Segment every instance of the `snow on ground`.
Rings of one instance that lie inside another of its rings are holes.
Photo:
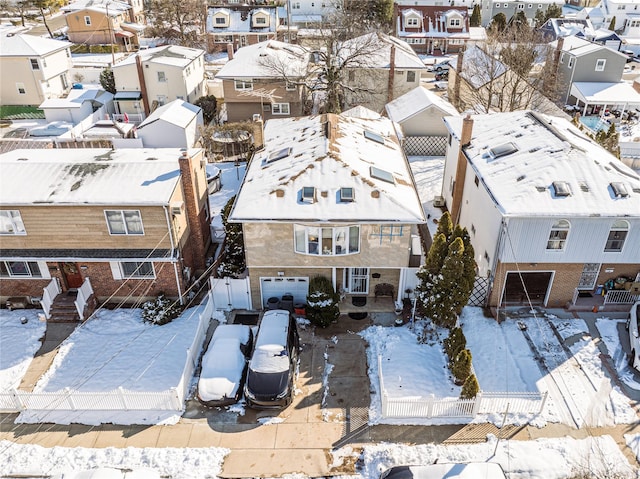
[[[427,220],[428,228],[433,237],[437,229],[437,223],[433,220],[439,220],[442,214],[442,210],[433,205],[433,200],[435,196],[441,195],[442,179],[444,164],[444,157],[435,157],[413,156],[408,158],[410,165],[416,184],[417,188]]]
[[[633,371],[629,368],[627,356],[623,349],[619,339],[619,335],[618,331],[626,321],[624,320],[611,320],[605,317],[596,319],[596,325],[609,354],[612,358],[620,380],[628,386],[636,390],[640,390],[640,384],[635,378]]]
[[[29,366],[35,354],[41,346],[40,340],[44,335],[46,328],[46,322],[39,320],[38,314],[41,310],[28,309],[11,311],[3,310],[0,316],[0,391],[5,391],[18,386]],[[26,318],[27,322],[22,325],[22,318]]]
[[[223,162],[221,163],[210,163],[206,166],[208,174],[212,174],[217,169],[221,170],[221,181],[222,185],[220,190],[210,195],[209,196],[209,202],[212,227],[223,228],[222,221],[220,213],[230,198],[232,198],[238,191],[246,170],[246,162],[241,163],[236,167],[234,162]]]

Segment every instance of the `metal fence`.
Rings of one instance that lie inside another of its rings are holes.
[[[412,136],[404,138],[403,147],[404,151],[407,156],[444,156],[446,153],[447,141],[447,137],[443,136]]]
[[[473,418],[479,414],[502,414],[506,412],[518,414],[539,414],[543,409],[548,393],[532,392],[488,392],[480,391],[474,399],[437,398],[433,395],[417,397],[389,397],[384,385],[381,356],[378,356],[378,373],[382,410],[382,417],[387,418]]]
[[[31,392],[12,389],[8,391],[0,391],[0,412],[19,412],[28,410],[33,412],[60,411],[174,411],[179,412],[184,409],[184,402],[189,393],[191,380],[195,371],[210,320],[213,315],[213,302],[209,294],[203,301],[204,307],[198,318],[198,327],[191,346],[186,350],[186,357],[184,369],[177,385],[167,390],[161,391],[132,391],[121,388],[104,392],[83,392],[67,388],[59,391],[51,392]]]

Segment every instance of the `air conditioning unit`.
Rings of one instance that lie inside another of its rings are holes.
[[[170,209],[171,215],[176,216],[182,214],[184,211],[184,202],[180,201],[181,202],[171,203],[170,205]]]
[[[443,196],[435,196],[433,201],[433,205],[436,207],[441,207],[445,206],[445,200]]]

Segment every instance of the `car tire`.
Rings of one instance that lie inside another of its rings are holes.
[[[636,355],[635,349],[634,351],[632,348],[631,353],[628,358],[628,363],[631,368],[634,368],[634,362]]]
[[[437,67],[436,70],[438,73],[442,72],[442,67]]]

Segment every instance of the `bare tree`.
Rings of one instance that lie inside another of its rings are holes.
[[[487,39],[483,44],[470,48],[462,54],[461,71],[456,71],[455,76],[450,83],[450,97],[460,110],[470,109],[480,112],[532,109],[546,112],[557,111],[554,102],[558,99],[555,86],[557,77],[554,52],[547,44],[542,43],[538,34],[526,26],[518,25],[501,31],[490,28]]]
[[[206,4],[201,0],[150,0],[148,14],[150,20],[149,35],[166,38],[186,47],[201,47],[204,43],[204,33],[206,22]]]

